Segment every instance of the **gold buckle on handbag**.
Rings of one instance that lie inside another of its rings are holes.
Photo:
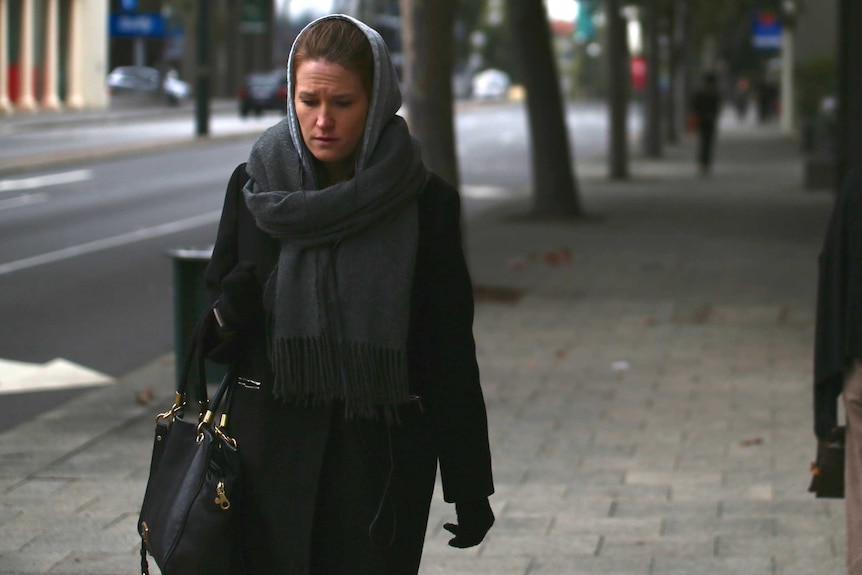
[[[173,423],[177,416],[184,408],[186,404],[185,395],[179,392],[175,392],[175,398],[172,407],[166,412],[158,414],[156,418],[156,424],[161,420],[165,420],[168,427]]]

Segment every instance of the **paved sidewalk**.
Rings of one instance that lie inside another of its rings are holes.
[[[438,496],[433,505],[422,575],[762,575],[837,575],[843,572],[844,536],[842,501],[817,501],[806,491],[813,448],[810,389],[816,259],[832,200],[830,192],[803,192],[799,148],[771,128],[729,125],[719,135],[715,174],[706,180],[696,175],[692,139],[667,150],[663,160],[634,160],[630,182],[608,182],[603,164],[578,164],[583,203],[590,216],[576,223],[525,219],[526,206],[515,203],[466,223],[466,243],[478,296],[475,329],[487,403],[498,493],[492,499],[498,521],[482,546],[466,551],[448,549],[442,523],[453,518],[453,509]],[[147,473],[154,413],[171,402],[174,358],[165,356],[109,387],[101,388],[0,435],[0,574],[131,574],[137,571],[136,519]],[[148,406],[137,403],[138,395],[148,388],[156,395]]]
[[[84,162],[133,156],[171,149],[196,146],[209,142],[254,137],[279,120],[280,116],[274,112],[259,117],[239,118],[234,100],[216,99],[209,106],[208,136],[197,136],[194,104],[173,107],[159,106],[124,107],[92,110],[22,113],[5,116],[0,115],[0,176],[14,176],[22,172],[44,169],[58,169],[66,165],[77,165]]]

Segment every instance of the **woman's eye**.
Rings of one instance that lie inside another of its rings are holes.
[[[303,105],[308,107],[312,107],[316,105],[316,101],[312,100],[305,99],[301,99],[300,102]]]
[[[353,103],[352,101],[340,101],[336,102],[336,105],[341,108],[346,108],[350,107]]]

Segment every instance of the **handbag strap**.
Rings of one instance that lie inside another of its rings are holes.
[[[227,411],[227,406],[229,406],[232,395],[230,392],[236,379],[237,368],[235,363],[231,363],[227,368],[226,372],[222,379],[211,400],[210,405],[210,410],[217,411],[223,400],[227,398],[225,402],[226,409],[223,411]]]
[[[172,421],[175,417],[183,415],[187,404],[187,395],[193,371],[196,371],[195,388],[195,393],[198,400],[198,417],[202,417],[208,408],[208,395],[206,381],[205,359],[203,341],[209,319],[212,313],[212,307],[209,307],[197,320],[184,352],[181,371],[176,383],[174,402],[171,408],[167,411],[158,415],[157,419]]]
[[[214,432],[222,436],[223,439],[230,442],[235,446],[235,441],[223,433],[227,425],[228,417],[233,395],[232,391],[237,380],[237,368],[235,363],[230,363],[222,380],[215,392],[207,409],[200,419],[199,430],[204,426],[208,426],[212,428]],[[221,411],[219,423],[213,423],[218,410],[224,400],[225,407]]]
[[[172,411],[176,412],[184,409],[190,384],[194,373],[195,378],[194,385],[194,392],[199,404],[199,415],[203,415],[209,405],[206,381],[206,370],[203,340],[208,321],[212,313],[212,307],[208,307],[205,312],[196,321],[184,353],[181,373],[177,381],[174,407]]]
[[[141,555],[141,575],[150,575],[146,548],[144,544],[142,544],[140,553]]]

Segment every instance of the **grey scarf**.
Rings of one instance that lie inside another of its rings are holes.
[[[394,118],[384,131],[367,168],[348,181],[320,190],[302,190],[296,155],[283,122],[271,129],[254,147],[247,166],[251,179],[244,190],[246,202],[259,227],[281,243],[277,265],[266,286],[264,300],[273,320],[270,353],[275,375],[274,392],[277,397],[299,399],[312,405],[342,399],[349,414],[372,417],[378,406],[393,406],[408,400],[406,346],[413,273],[418,237],[417,197],[427,177],[417,145],[410,137],[402,118]]]
[[[365,128],[376,133],[363,164],[352,179],[323,189],[315,189],[307,151],[298,135],[292,109],[287,118],[264,133],[254,146],[246,167],[251,178],[244,191],[246,203],[261,229],[278,240],[281,246],[277,265],[265,287],[264,300],[271,318],[270,355],[275,377],[275,396],[314,405],[343,400],[348,416],[375,417],[382,409],[388,415],[409,397],[406,352],[413,275],[418,238],[417,199],[427,177],[417,142],[410,136],[404,119],[377,108],[376,114],[372,102]],[[375,95],[379,90],[378,64],[375,73]]]

